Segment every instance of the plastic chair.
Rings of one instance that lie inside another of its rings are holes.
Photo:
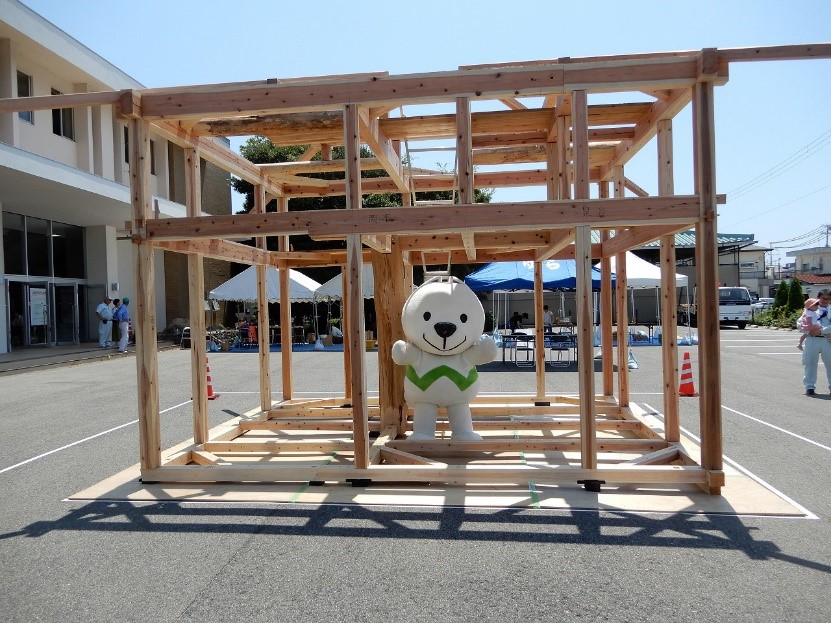
[[[553,334],[546,337],[546,345],[549,350],[549,357],[547,363],[553,367],[568,367],[571,363],[571,350],[575,344],[571,336],[566,334]]]

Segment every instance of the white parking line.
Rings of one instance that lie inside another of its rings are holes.
[[[138,423],[138,419],[130,422],[120,425],[85,438],[52,450],[2,469],[0,469],[0,474],[7,472],[27,464],[64,450],[86,442],[121,429]],[[176,409],[185,405],[190,404],[190,400],[165,410],[160,411],[160,415]]]
[[[740,412],[722,405],[722,408],[726,410],[751,420],[767,426],[773,429],[814,445],[820,448],[831,452],[831,447],[825,445],[770,423],[749,415]]]
[[[807,519],[819,519],[818,516],[777,489],[736,462],[725,455],[722,455],[724,461],[729,464],[735,469],[739,471],[756,482],[795,507],[805,514]],[[690,431],[682,427],[679,427],[681,432],[700,445],[702,440]],[[649,414],[657,417],[663,420],[665,416],[649,405],[643,402],[643,406],[649,410]],[[732,410],[722,405],[722,409]]]

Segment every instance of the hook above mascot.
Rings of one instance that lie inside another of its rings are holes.
[[[397,340],[392,349],[392,359],[397,364],[406,366],[405,383],[405,402],[414,409],[412,441],[431,440],[435,438],[437,416],[439,407],[446,407],[453,440],[469,441],[482,439],[473,429],[470,402],[479,392],[477,365],[492,362],[497,353],[497,345],[490,336],[483,335],[485,316],[481,302],[470,288],[456,277],[438,276],[427,280],[410,295],[402,308],[402,325],[407,341]]]

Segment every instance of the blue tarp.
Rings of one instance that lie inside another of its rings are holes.
[[[464,281],[473,291],[501,291],[534,290],[534,262],[528,261],[517,261],[515,262],[495,262],[487,265],[467,276]],[[576,260],[544,260],[542,264],[543,290],[576,290]],[[592,267],[592,287],[595,291],[600,289],[601,279],[601,273],[598,268]],[[614,288],[614,276],[611,282]]]

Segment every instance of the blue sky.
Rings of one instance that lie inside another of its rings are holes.
[[[422,0],[415,2],[319,0],[313,3],[243,0],[233,2],[178,0],[143,0],[140,4],[106,0],[23,0],[25,4],[146,86],[154,87],[374,71],[396,74],[453,70],[460,65],[538,59],[665,51],[826,42],[831,41],[831,2],[824,0],[782,2],[739,0],[584,2],[478,0],[474,2]],[[825,238],[814,241],[807,234],[831,222],[831,60],[732,64],[729,83],[716,90],[717,191],[728,194],[728,203],[719,209],[719,232],[754,234],[761,244],[796,239],[779,245],[772,258],[785,261],[786,247],[824,246]],[[692,167],[689,140],[691,122],[688,108],[674,122],[676,193],[692,191]],[[653,144],[627,166],[626,175],[650,193],[657,192]],[[543,189],[506,189],[497,193],[495,200],[531,200],[545,198]],[[431,167],[444,156],[432,154],[418,164]]]

